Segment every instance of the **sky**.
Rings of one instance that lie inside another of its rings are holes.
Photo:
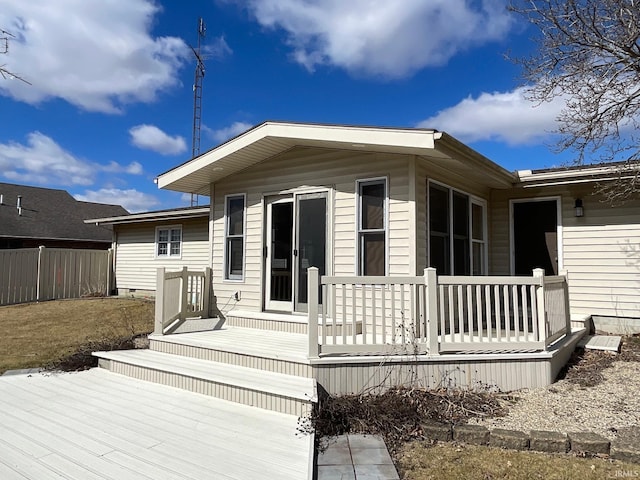
[[[201,51],[206,67],[202,99],[201,153],[266,120],[401,127],[427,127],[447,132],[509,170],[544,168],[567,163],[571,156],[553,151],[555,119],[562,107],[560,101],[536,106],[526,99],[519,66],[507,58],[527,55],[534,49],[533,32],[524,19],[506,11],[507,0],[201,0],[0,0],[0,29],[9,32],[8,49],[0,58],[0,65],[31,84],[0,76],[0,181],[68,190],[78,200],[120,204],[131,212],[189,206],[190,196],[157,189],[154,177],[192,158],[193,90],[198,20],[202,16],[207,28]]]

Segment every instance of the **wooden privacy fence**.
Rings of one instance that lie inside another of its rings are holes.
[[[544,270],[534,270],[532,276],[437,276],[434,268],[425,269],[424,276],[386,277],[319,277],[317,268],[308,269],[308,283],[309,355],[314,358],[320,355],[389,354],[410,354],[458,352],[541,351],[559,338],[571,332],[567,275],[544,276]]]
[[[211,269],[207,268],[203,271],[191,271],[185,266],[179,271],[167,271],[163,268],[157,268],[155,315],[155,334],[167,334],[173,332],[179,325],[192,318],[207,318],[209,314],[211,279]]]
[[[18,249],[0,250],[0,305],[5,305],[37,301],[95,296],[106,296],[110,292],[112,280],[112,250],[96,250],[64,249],[40,247],[31,249]]]

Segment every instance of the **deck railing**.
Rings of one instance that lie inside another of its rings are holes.
[[[157,272],[155,316],[155,334],[165,334],[170,333],[189,318],[207,318],[209,314],[211,269],[207,268],[203,271],[189,271],[187,267],[183,267],[181,271],[167,271],[163,268],[158,268]]]
[[[516,351],[545,350],[551,343],[570,332],[567,279],[566,275],[545,277],[542,270],[534,270],[532,277],[460,276],[437,276],[434,268],[425,269],[424,276],[408,277],[319,277],[317,269],[311,267],[308,271],[309,313],[309,355],[313,357],[332,354],[403,354],[459,352]]]

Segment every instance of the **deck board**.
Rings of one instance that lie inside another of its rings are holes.
[[[265,478],[294,479],[307,478],[311,436],[296,436],[297,417],[241,405],[160,385],[136,380],[97,369],[93,369],[82,373],[0,377],[0,423],[3,427],[0,443],[0,476],[4,478],[29,479],[56,478],[101,479],[200,479],[205,478],[228,479]]]
[[[308,335],[238,327],[225,327],[221,329],[212,331],[162,336],[152,335],[153,340],[179,343],[206,348],[214,348],[219,347],[235,353],[247,355],[259,355],[263,357],[295,362],[308,363]],[[257,344],[260,348],[256,349]]]

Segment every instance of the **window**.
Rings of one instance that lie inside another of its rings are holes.
[[[225,205],[225,279],[238,280],[243,279],[245,231],[244,221],[245,199],[244,195],[226,196]]]
[[[156,228],[156,257],[169,258],[173,257],[180,258],[181,254],[182,232],[181,226],[168,226],[164,227],[160,227]]]
[[[357,222],[358,252],[358,275],[375,275],[384,276],[386,272],[386,240],[387,234],[386,230],[387,216],[386,208],[387,202],[387,181],[385,177],[381,179],[363,180],[357,182],[358,196],[358,218]]]
[[[481,275],[486,273],[485,222],[485,205],[466,194],[441,185],[429,182],[428,187],[429,237],[429,265],[437,269],[439,274],[446,275]]]

